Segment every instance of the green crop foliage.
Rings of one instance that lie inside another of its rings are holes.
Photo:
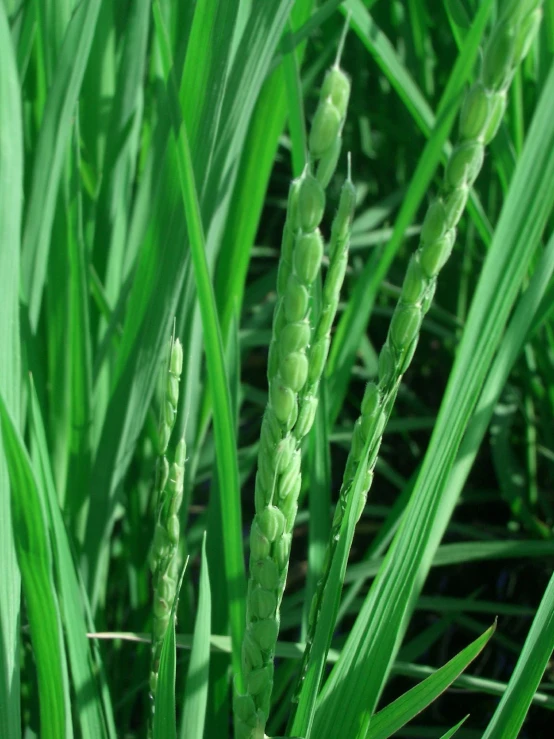
[[[331,0],[61,1],[0,1],[0,738],[93,739],[385,739],[392,736],[527,739],[551,734],[554,636],[554,431],[554,3],[550,0]]]

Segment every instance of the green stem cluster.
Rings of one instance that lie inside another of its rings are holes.
[[[151,567],[153,578],[153,614],[151,672],[149,683],[152,700],[155,700],[161,651],[176,593],[178,578],[178,550],[180,527],[178,515],[183,496],[184,467],[186,455],[185,439],[178,441],[173,462],[170,466],[167,457],[167,448],[175,422],[179,392],[179,383],[182,370],[183,356],[181,344],[177,338],[171,346],[164,401],[159,430],[159,453],[157,465],[155,486],[157,498],[156,520],[151,557]]]
[[[357,468],[369,442],[369,454],[362,494],[355,503],[358,521],[362,514],[371,484],[384,430],[392,409],[402,377],[410,364],[417,346],[422,321],[432,302],[439,274],[451,254],[456,235],[456,228],[466,205],[470,190],[482,167],[485,147],[496,134],[506,107],[507,93],[516,68],[528,51],[541,19],[540,1],[529,0],[522,2],[508,2],[493,29],[485,49],[479,77],[468,92],[460,112],[459,139],[450,156],[446,166],[442,191],[429,206],[422,225],[419,247],[410,260],[399,300],[392,318],[387,337],[379,357],[377,382],[370,382],[366,387],[361,406],[361,414],[356,422],[349,454],[336,508],[322,574],[311,604],[306,649],[304,654],[296,694],[297,698],[309,663],[311,648],[333,557],[337,548],[343,521]]]
[[[340,137],[350,89],[349,81],[339,68],[334,66],[326,76],[309,139],[310,163],[301,177],[291,185],[283,237],[277,284],[278,299],[275,311],[268,363],[269,401],[263,417],[255,489],[255,515],[250,538],[250,573],[247,598],[247,623],[242,652],[242,664],[247,693],[234,696],[236,739],[264,739],[273,682],[273,661],[279,628],[279,609],[286,581],[292,535],[301,483],[301,460],[300,443],[312,426],[317,406],[317,391],[329,348],[329,333],[335,315],[346,266],[349,230],[355,203],[355,193],[350,177],[343,187],[338,210],[333,224],[330,251],[330,264],[324,284],[322,309],[314,330],[310,321],[310,299],[312,286],[319,273],[323,252],[323,241],[319,228],[325,209],[324,187],[333,174],[340,151]]]

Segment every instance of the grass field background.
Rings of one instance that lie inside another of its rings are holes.
[[[234,737],[233,695],[247,685],[241,648],[246,623],[249,532],[255,512],[255,480],[262,417],[268,400],[267,366],[289,184],[306,169],[308,136],[322,83],[348,28],[339,63],[352,82],[337,170],[329,183],[322,233],[327,242],[350,160],[356,199],[349,256],[314,426],[302,444],[302,482],[280,622],[267,735],[312,738],[448,737],[498,739],[547,737],[554,722],[554,579],[554,322],[554,237],[554,2],[529,0],[345,0],[199,0],[188,4],[171,0],[0,0],[0,534],[0,736],[5,738]],[[422,323],[417,348],[391,406],[367,503],[356,526],[355,505],[372,450],[364,446],[340,531],[301,697],[293,700],[310,622],[309,607],[322,571],[341,482],[366,386],[379,377],[379,358],[428,207],[443,187],[444,167],[457,139],[463,98],[479,76],[490,29],[517,15],[542,19],[525,58],[510,76],[506,110],[460,221],[452,254],[440,274],[433,303]],[[157,514],[156,468],[171,336],[183,345],[178,409],[167,455],[172,461],[179,438],[187,442],[178,558],[180,591],[163,644],[154,720],[149,690],[152,620],[152,545]],[[317,316],[323,278],[316,278],[309,316]],[[261,724],[248,736],[263,739]]]

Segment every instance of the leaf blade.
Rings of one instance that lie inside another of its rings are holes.
[[[55,587],[49,539],[44,511],[30,460],[19,433],[3,399],[0,394],[0,416],[3,444],[8,464],[12,492],[11,501],[13,531],[27,609],[37,670],[40,710],[41,736],[50,739],[73,736],[71,721],[69,689],[60,615]]]

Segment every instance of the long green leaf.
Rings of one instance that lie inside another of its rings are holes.
[[[206,549],[206,536],[204,535],[202,546],[202,555],[199,588],[199,596],[186,686],[183,717],[180,735],[182,739],[202,739],[204,732],[209,681],[210,644],[211,628],[211,596]]]
[[[72,556],[70,543],[59,506],[49,459],[45,432],[38,399],[33,385],[31,383],[30,405],[32,425],[32,437],[36,453],[35,467],[41,483],[38,489],[44,491],[46,500],[44,501],[52,534],[54,565],[59,586],[62,616],[65,629],[72,684],[75,695],[76,716],[79,722],[83,739],[94,739],[109,736],[114,738],[112,709],[109,702],[103,706],[107,716],[106,723],[102,714],[102,702],[98,685],[95,662],[87,636],[87,625],[82,600],[85,591],[80,586],[78,573]]]
[[[42,501],[44,497],[39,491],[30,460],[19,433],[2,395],[0,395],[0,416],[4,449],[8,465],[12,495],[11,500],[13,532],[30,626],[38,682],[41,736],[45,739],[69,739],[73,736],[66,659],[62,633],[62,626],[55,586],[49,537]]]
[[[387,739],[430,704],[445,690],[446,690],[477,656],[489,641],[495,630],[494,624],[481,636],[459,653],[431,676],[407,692],[373,716],[365,739]]]
[[[71,14],[73,3],[69,0],[60,0],[49,2],[43,0],[37,14],[39,22],[38,27],[40,38],[39,48],[42,53],[42,62],[47,86],[50,86],[59,53]]]
[[[0,274],[3,278],[0,294],[0,392],[12,414],[16,428],[20,426],[20,382],[19,295],[23,170],[23,141],[21,101],[15,55],[7,17],[5,3],[0,3]],[[16,739],[21,732],[20,711],[20,576],[16,556],[10,509],[10,483],[4,450],[0,442],[0,561],[3,565],[0,580],[0,650],[3,656],[0,668],[0,735]]]
[[[92,462],[92,441],[91,434],[92,412],[92,353],[90,332],[88,263],[82,218],[82,195],[78,176],[79,152],[75,144],[73,154],[73,179],[71,195],[71,209],[68,216],[72,218],[72,226],[68,234],[69,285],[69,336],[70,364],[69,414],[70,426],[69,434],[67,483],[64,499],[67,503],[68,518],[75,527],[77,540],[82,544],[84,533],[87,488]]]
[[[103,174],[95,212],[93,251],[98,267],[105,276],[105,291],[109,302],[115,305],[121,293],[126,270],[126,259],[131,261],[127,242],[130,225],[131,200],[139,146],[143,109],[143,94],[142,86],[147,53],[147,43],[150,24],[150,3],[146,0],[142,0],[131,5],[126,22],[126,30],[117,77],[114,101],[109,120],[109,135],[105,148],[104,159],[101,165]],[[110,384],[109,364],[105,362],[96,385],[94,409],[94,427],[97,435],[101,428],[109,398]],[[107,323],[101,323],[99,340],[106,339]],[[101,13],[99,25],[104,19]],[[96,101],[91,99],[90,106]]]
[[[333,587],[334,583],[344,583],[349,550],[353,539],[356,522],[356,504],[362,494],[363,482],[369,451],[370,438],[368,436],[357,470],[341,527],[340,535],[335,555],[332,560],[328,583],[324,591],[322,603],[317,623],[318,627],[315,632],[311,654],[301,686],[297,709],[288,726],[289,733],[309,739],[314,729],[314,723],[317,718],[316,702],[320,685],[322,680],[339,607],[342,587]]]
[[[252,247],[261,216],[265,196],[279,141],[286,120],[286,91],[283,71],[277,68],[264,83],[255,109],[240,163],[240,167],[229,213],[227,227],[223,236],[223,246],[217,267],[216,282],[216,293],[221,316],[222,332],[225,339],[229,330],[233,310],[242,306],[246,275]],[[313,0],[296,1],[291,16],[291,25],[295,28],[309,17]],[[302,47],[299,51],[300,59],[303,52]],[[234,279],[230,280],[228,275],[233,275]]]
[[[70,333],[70,300],[71,282],[66,278],[70,270],[68,255],[76,236],[75,228],[78,220],[76,216],[76,201],[70,194],[71,182],[76,172],[73,151],[70,150],[65,160],[55,212],[52,233],[52,247],[49,252],[47,271],[48,290],[46,294],[45,311],[48,330],[47,334],[46,391],[48,395],[48,405],[51,409],[48,420],[48,428],[51,445],[52,468],[57,489],[60,491],[60,503],[63,508],[69,453],[69,437],[71,428],[70,409],[71,345],[67,338]],[[37,386],[41,384],[38,367],[33,363],[30,368],[36,377]]]
[[[34,332],[37,327],[45,279],[54,212],[63,163],[71,130],[73,117],[91,46],[101,0],[89,0],[78,5],[68,26],[57,64],[52,85],[49,91],[34,162],[33,176],[25,223],[22,254],[22,292],[28,306],[30,325]]]
[[[525,343],[535,326],[535,319],[541,308],[543,299],[548,296],[548,290],[554,270],[554,234],[549,240],[536,267],[529,285],[520,299],[488,376],[472,418],[469,423],[448,481],[448,487],[452,495],[459,495],[467,479],[503,388],[516,361]]]
[[[227,92],[233,60],[248,13],[236,4],[214,2],[210,0],[203,0],[196,4],[179,95],[181,113],[186,124],[195,170],[198,193],[202,193],[209,177],[209,167],[215,152],[219,130],[225,128],[225,123],[222,119],[222,108]],[[199,451],[202,447],[207,425],[201,417],[201,399],[208,397],[210,392],[208,384],[202,382],[202,364],[204,351],[202,337],[202,329],[193,270],[189,269],[186,274],[178,325],[182,327],[182,332],[188,358],[183,379],[185,391],[182,396],[181,431],[187,418],[184,432],[192,452],[186,472],[188,482],[194,480]],[[211,213],[211,205],[205,200],[202,204],[204,218]],[[207,260],[212,272],[215,252],[211,249]],[[221,533],[210,537],[212,542],[217,538],[222,538]],[[198,393],[196,388],[203,383],[203,393]],[[199,94],[203,82],[205,91]],[[190,482],[185,489],[193,488]],[[205,94],[207,88],[211,93]]]
[[[454,685],[474,693],[480,692],[500,697],[505,693],[507,685],[499,681],[462,674],[456,680]],[[393,664],[392,674],[412,678],[418,680],[423,680],[433,675],[436,669],[428,666],[398,661]],[[129,632],[102,632],[98,633],[90,633],[88,637],[108,640],[121,639],[132,642],[149,644],[151,639],[150,634]],[[300,660],[304,652],[305,643],[278,642],[276,648],[276,656],[289,660]],[[231,639],[227,636],[213,634],[210,638],[210,648],[213,654],[224,653],[228,655],[231,651]],[[532,703],[537,706],[554,710],[554,698],[546,693],[537,691],[533,696]],[[193,641],[193,634],[181,634],[176,637],[177,648],[191,650]],[[334,664],[338,661],[340,654],[336,649],[330,649],[327,656],[327,664]]]
[[[484,734],[482,739],[514,739],[518,736],[534,696],[554,649],[554,574],[550,580],[505,692]]]
[[[160,658],[159,677],[156,695],[156,707],[153,720],[153,739],[177,739],[176,720],[175,683],[176,677],[176,640],[175,629],[176,611],[183,578],[188,563],[188,559],[180,576],[175,598],[171,612],[169,622],[164,639]]]
[[[551,556],[554,552],[554,540],[544,541],[514,539],[507,540],[476,542],[460,542],[447,544],[437,547],[430,565],[433,567],[450,565],[463,562],[482,561],[493,559],[518,559]],[[353,582],[365,577],[375,576],[386,561],[386,557],[376,558],[369,561],[354,564],[347,570],[345,582]]]
[[[459,722],[442,736],[441,739],[450,739],[456,734],[458,730],[465,722],[467,720],[468,716],[466,716]]]

